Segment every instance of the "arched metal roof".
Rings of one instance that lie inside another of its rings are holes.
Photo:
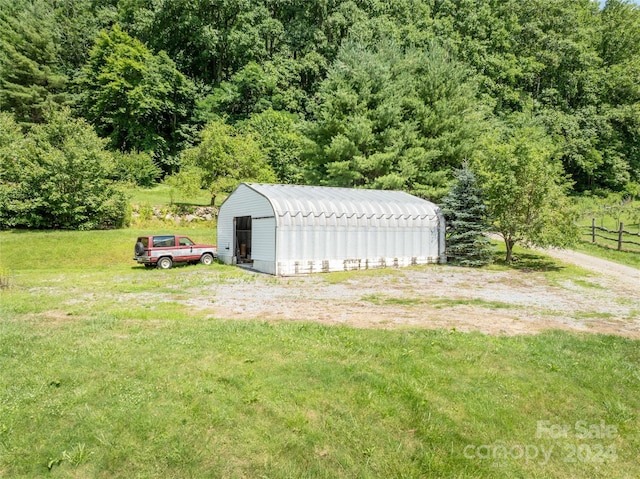
[[[400,191],[361,189],[311,186],[248,183],[244,184],[266,198],[271,204],[277,216],[304,216],[325,217],[334,216],[381,217],[437,219],[440,212],[438,206],[433,203]]]

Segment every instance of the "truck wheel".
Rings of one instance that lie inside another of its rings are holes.
[[[206,265],[211,265],[213,262],[213,257],[210,253],[206,253],[202,255],[200,259],[200,263]]]
[[[141,242],[137,242],[135,246],[135,252],[136,256],[139,256],[143,255],[145,249],[143,243]]]
[[[162,269],[170,269],[172,266],[172,259],[169,257],[163,257],[158,260],[157,264],[157,268]]]

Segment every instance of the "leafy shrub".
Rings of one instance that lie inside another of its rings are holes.
[[[35,126],[24,137],[11,115],[2,115],[0,121],[8,133],[0,135],[0,228],[16,227],[48,229],[95,229],[118,228],[125,225],[128,199],[122,187],[110,179],[113,162],[112,154],[104,149],[104,141],[99,138],[91,126],[83,120],[72,118],[68,109],[48,113],[45,124]]]
[[[152,187],[161,175],[162,171],[157,165],[150,154],[141,152],[122,153],[118,152],[114,154],[114,163],[113,174],[115,179],[137,185],[143,187]]]

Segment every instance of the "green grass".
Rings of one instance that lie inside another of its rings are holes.
[[[617,231],[619,228],[619,224],[621,221],[624,225],[624,229],[632,233],[640,233],[640,227],[633,217],[623,214],[618,217],[616,217],[609,215],[588,215],[584,216],[578,220],[578,225],[584,227],[590,228],[592,225],[592,219],[596,218],[596,227],[602,227],[610,230]],[[640,203],[639,201],[635,208],[639,208]]]
[[[160,308],[153,318],[132,308],[127,317],[105,313],[88,318],[46,318],[13,316],[1,323],[0,347],[3,385],[0,391],[0,470],[8,477],[221,477],[620,477],[638,471],[640,398],[636,395],[639,349],[636,342],[619,338],[555,333],[522,337],[494,337],[438,331],[395,331],[361,330],[304,323],[241,322],[191,318],[178,310]],[[549,463],[514,457],[484,459],[480,447],[554,447]],[[564,462],[575,445],[615,447],[616,459],[601,462]],[[585,440],[576,439],[576,422],[615,426],[616,438]],[[536,437],[539,420],[573,428],[568,438]]]
[[[591,242],[581,242],[576,245],[575,250],[581,252],[604,259],[640,269],[640,253],[637,253],[620,251],[600,245],[589,243]],[[640,238],[637,239],[640,243]]]
[[[195,223],[189,226],[176,226],[158,222],[155,227],[101,231],[36,231],[16,230],[8,232],[0,232],[0,269],[23,270],[39,270],[44,269],[57,270],[94,268],[99,266],[120,268],[124,265],[137,266],[133,259],[133,251],[136,239],[139,235],[154,234],[186,234],[195,242],[215,244],[217,230],[209,226]]]
[[[362,298],[362,301],[371,303],[375,305],[395,305],[414,306],[418,306],[425,303],[421,298],[402,298],[390,297],[386,295],[382,294],[370,294],[372,295],[367,295]]]
[[[603,227],[616,232],[619,228],[620,222],[624,222],[624,230],[634,234],[622,236],[624,241],[632,241],[640,243],[640,237],[636,235],[640,230],[640,200],[622,203],[619,197],[614,195],[610,198],[601,199],[591,198],[580,198],[574,199],[578,209],[582,213],[578,221],[581,234],[581,240],[574,249],[591,255],[637,268],[640,268],[640,247],[632,244],[623,244],[623,248],[629,251],[617,251],[617,234],[613,233],[596,232],[616,240],[607,240],[597,237],[596,244],[592,244],[591,227],[594,218],[597,227]]]
[[[209,206],[211,198],[210,194],[206,190],[202,190],[196,197],[188,198],[184,198],[178,194],[170,187],[164,184],[159,184],[151,188],[136,188],[130,191],[131,195],[130,201],[134,204],[163,205],[170,205],[172,202],[172,193],[173,195],[173,202],[179,204],[202,206]]]
[[[620,221],[632,230],[634,229],[638,232],[640,217],[640,200],[629,201],[624,194],[616,193],[612,193],[606,197],[590,196],[574,197],[573,202],[576,212],[579,216],[578,224],[584,226],[591,226],[592,219],[596,219],[596,226],[604,227],[610,229],[617,229]]]
[[[395,278],[402,277],[404,273],[402,269],[392,268],[380,268],[378,269],[356,270],[331,272],[322,274],[322,279],[329,284],[337,284],[347,282],[354,278],[388,276]]]
[[[153,206],[167,206],[172,204],[192,206],[210,206],[211,198],[209,191],[205,190],[201,190],[196,196],[187,198],[184,197],[169,186],[165,184],[159,184],[151,188],[135,188],[130,191],[131,196],[130,200],[132,204],[136,204],[140,205],[145,204]],[[216,195],[215,205],[219,207],[228,195],[224,193]]]
[[[513,253],[516,260],[510,263],[505,263],[505,246],[503,241],[493,241],[495,250],[494,253],[493,263],[487,266],[486,269],[491,270],[502,271],[513,270],[525,273],[539,273],[544,275],[548,281],[554,284],[558,284],[564,280],[581,281],[593,275],[591,272],[572,264],[560,262],[538,250],[533,250],[517,245],[514,248]]]
[[[515,307],[511,304],[498,301],[488,301],[476,298],[476,299],[435,298],[427,297],[405,297],[401,298],[393,297],[383,294],[372,294],[362,297],[362,301],[374,304],[380,306],[398,305],[409,306],[414,306],[418,307],[422,305],[429,305],[437,308],[461,306],[473,306],[484,307],[492,309],[509,309]]]
[[[256,281],[256,277],[240,269],[222,265],[178,267],[167,271],[143,269],[130,260],[136,235],[146,231],[126,230],[101,232],[0,232],[0,269],[9,286],[0,289],[0,477],[44,477],[229,477],[319,478],[430,477],[484,478],[505,477],[638,477],[640,448],[639,343],[622,337],[551,332],[532,336],[498,337],[441,330],[367,330],[299,322],[233,321],[212,317],[184,304],[193,289],[205,287],[215,299],[218,286]],[[556,277],[578,274],[544,257],[522,251],[518,267]],[[577,422],[615,427],[616,437],[580,438]],[[400,270],[327,274],[330,282],[343,282],[359,275],[388,275],[391,282],[405,274]],[[566,438],[539,434],[539,423],[570,427]],[[215,230],[179,229],[199,241],[211,241]],[[524,447],[529,451],[553,450],[550,459],[517,457]],[[393,305],[397,298],[371,295],[370,301]],[[486,451],[500,453],[505,446],[507,457],[486,457]],[[480,306],[500,309],[504,304],[481,301]],[[450,307],[456,299],[441,298]],[[605,447],[616,456],[600,454]]]
[[[489,301],[477,298],[471,299],[437,298],[439,299],[432,299],[427,302],[436,308],[450,307],[455,306],[476,306],[491,309],[510,309],[516,307],[512,304],[499,301]]]

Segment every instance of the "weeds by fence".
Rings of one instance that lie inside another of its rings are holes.
[[[10,276],[10,274],[9,270],[4,268],[0,268],[0,290],[4,289],[8,289],[11,285]]]
[[[592,218],[591,226],[582,227],[588,230],[588,234],[593,244],[600,244],[607,247],[613,247],[619,251],[624,251],[636,253],[640,253],[640,241],[634,241],[635,237],[640,238],[640,233],[634,233],[624,229],[624,223],[620,222],[618,230],[611,230],[600,226],[596,226],[596,219]],[[611,245],[615,243],[615,247]]]

